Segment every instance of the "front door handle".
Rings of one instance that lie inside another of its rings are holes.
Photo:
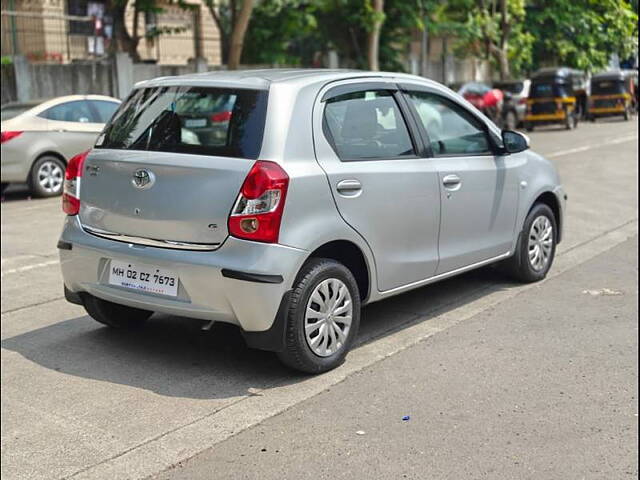
[[[461,187],[462,183],[460,178],[458,175],[454,174],[449,174],[451,175],[446,175],[442,180],[442,182],[445,188],[449,190],[457,190]]]
[[[362,185],[358,180],[354,179],[349,179],[347,180],[343,180],[337,183],[336,188],[339,193],[344,196],[349,196],[351,197],[359,195],[362,190]]]

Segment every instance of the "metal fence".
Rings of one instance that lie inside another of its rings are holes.
[[[32,62],[45,62],[62,63],[91,58],[96,54],[102,53],[103,41],[93,36],[93,17],[50,14],[35,12],[1,10],[1,55],[7,56],[23,55]]]

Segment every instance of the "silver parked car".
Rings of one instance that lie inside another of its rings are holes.
[[[156,312],[238,325],[250,347],[276,351],[284,363],[304,372],[323,372],[342,363],[357,334],[362,306],[495,262],[524,283],[544,279],[553,261],[556,245],[560,241],[566,197],[553,164],[529,150],[526,136],[512,131],[502,131],[460,96],[432,81],[404,74],[322,70],[256,70],[167,77],[139,83],[120,107],[90,152],[75,157],[67,167],[63,205],[67,215],[59,245],[66,299],[83,306],[95,320],[116,328],[139,325]],[[218,98],[232,98],[225,140],[194,123],[189,111],[196,100],[216,105]],[[427,123],[437,118],[435,130]]]
[[[55,98],[51,100],[9,104],[2,106],[1,115],[1,179],[3,192],[9,183],[28,183],[33,194],[43,198],[62,194],[64,172],[67,161],[75,155],[92,147],[105,124],[120,104],[120,100],[111,97],[98,95],[75,95]]]

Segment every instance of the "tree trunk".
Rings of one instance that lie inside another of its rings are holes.
[[[384,7],[384,0],[373,0],[374,20],[372,27],[368,35],[367,55],[368,59],[369,69],[373,71],[379,71],[379,47],[380,33],[383,21]]]
[[[137,51],[137,42],[129,34],[126,28],[125,19],[126,3],[118,0],[113,0],[111,3],[111,8],[109,9],[113,23],[113,34],[112,43],[109,49],[113,52],[124,52],[128,53],[134,62],[141,61]]]
[[[500,75],[500,80],[507,80],[510,76],[510,67],[508,57],[508,39],[510,34],[511,26],[508,16],[508,9],[507,0],[500,0],[500,14],[501,18],[500,23],[500,43],[499,48],[496,53],[499,65]]]
[[[229,55],[229,34],[227,30],[225,30],[224,25],[222,21],[218,12],[216,12],[214,3],[212,0],[208,0],[205,2],[214,21],[217,27],[219,34],[220,39],[221,59],[223,65],[227,64]]]
[[[243,0],[241,9],[236,18],[231,36],[230,43],[228,65],[227,64],[229,70],[233,70],[237,69],[240,63],[245,35],[249,22],[254,4],[254,0]]]

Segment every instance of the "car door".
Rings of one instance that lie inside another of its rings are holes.
[[[48,136],[58,147],[60,153],[68,159],[77,154],[87,150],[93,146],[98,135],[102,130],[104,125],[97,116],[87,100],[72,100],[51,107],[38,115],[47,119]]]
[[[433,154],[432,162],[438,172],[441,189],[441,216],[439,242],[439,263],[436,274],[442,274],[508,254],[513,244],[518,201],[519,172],[524,160],[522,156],[496,155],[487,124],[452,96],[431,88],[412,85],[403,85],[404,94],[417,118]]]
[[[436,272],[438,258],[437,243],[440,218],[440,199],[438,173],[434,165],[423,158],[424,146],[416,131],[416,125],[393,82],[352,83],[348,82],[336,85],[322,92],[314,110],[314,137],[317,159],[327,176],[339,212],[346,222],[358,232],[371,247],[375,260],[379,291],[386,291],[430,277]]]

